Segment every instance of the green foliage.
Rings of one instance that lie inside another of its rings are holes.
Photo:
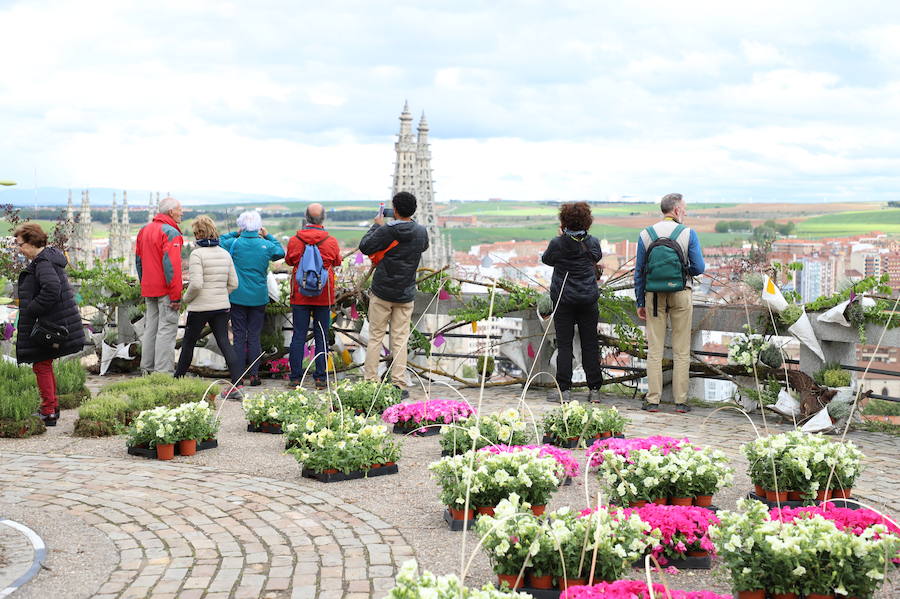
[[[417,329],[413,328],[413,323],[411,323],[411,331],[408,343],[408,351],[423,351],[427,357],[431,357],[432,345],[431,340]]]
[[[73,435],[83,437],[106,436],[119,434],[125,430],[126,422],[129,409],[129,405],[125,397],[119,394],[105,393],[85,403],[79,409],[79,417],[75,424]]]
[[[715,231],[719,233],[726,233],[738,231],[744,231],[748,232],[753,229],[751,221],[733,220],[727,221],[718,221],[715,226]]]
[[[886,274],[879,277],[870,276],[865,278],[841,291],[829,296],[822,296],[813,301],[806,304],[805,307],[808,312],[821,311],[827,310],[849,299],[852,293],[860,294],[870,292],[881,294],[889,295],[893,292],[888,284],[890,275]]]
[[[507,294],[496,293],[494,297],[493,310],[491,311],[490,297],[474,296],[464,305],[449,312],[450,316],[460,322],[475,322],[486,320],[490,314],[494,317],[499,317],[515,311],[524,310],[534,307],[542,293],[538,291],[505,279],[500,279],[497,283],[497,287],[506,290]]]
[[[451,295],[458,297],[461,293],[461,287],[459,283],[451,278],[445,272],[431,277],[430,277],[417,284],[418,291],[432,295],[438,294],[441,288]]]
[[[476,361],[476,371],[479,378],[484,373],[485,378],[490,378],[494,372],[495,366],[495,360],[493,356],[486,356],[480,355]]]
[[[0,384],[0,420],[23,421],[38,411],[40,404],[40,397],[36,386],[23,387],[12,382],[4,380]]]
[[[782,312],[778,314],[778,318],[784,327],[790,327],[800,319],[804,312],[803,307],[792,303],[787,306]]]
[[[617,340],[616,346],[619,350],[632,353],[636,355],[642,355],[646,346],[646,338],[643,331],[635,322],[635,306],[634,301],[626,297],[616,295],[614,290],[605,286],[599,288],[600,294],[598,301],[600,321],[612,325],[614,334]]]
[[[900,402],[895,402],[876,399],[870,399],[863,410],[863,414],[870,415],[900,416]]]
[[[333,388],[340,402],[340,407],[347,410],[356,410],[370,414],[379,414],[388,407],[401,402],[401,391],[388,382],[382,384],[365,381],[353,381],[345,380],[340,382]]]
[[[54,373],[56,380],[57,393],[62,394],[70,394],[83,391],[87,380],[87,372],[80,362],[77,358],[65,359],[54,361]]]
[[[769,343],[760,351],[758,360],[763,364],[772,368],[778,368],[782,366],[783,362],[783,355],[781,349],[777,347],[774,343]]]
[[[772,405],[776,403],[778,399],[778,395],[782,388],[781,383],[777,380],[773,378],[769,378],[765,383],[761,384],[759,390],[751,387],[741,389],[741,392],[753,401],[757,402],[760,406]]]
[[[554,307],[552,300],[548,292],[540,296],[537,303],[537,310],[540,315],[544,317],[548,317],[553,311]]]
[[[816,383],[828,387],[845,387],[850,386],[852,379],[851,373],[842,369],[840,365],[832,362],[824,365],[822,369],[813,374],[813,378]]]
[[[137,303],[140,298],[140,286],[135,278],[121,269],[123,259],[112,259],[114,260],[98,261],[93,268],[88,269],[81,264],[69,269],[69,275],[72,280],[82,283],[78,290],[81,305],[94,307],[105,314],[107,321],[114,321],[114,312],[118,306]]]

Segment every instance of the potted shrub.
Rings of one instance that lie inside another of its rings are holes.
[[[442,426],[440,443],[442,450],[447,454],[463,453],[471,449],[478,449],[493,444],[516,445],[526,445],[533,441],[534,436],[533,432],[517,410],[510,408],[498,413],[474,416],[458,420],[454,424]]]
[[[526,568],[532,565],[532,558],[539,548],[538,538],[541,533],[541,525],[537,518],[526,509],[517,495],[513,494],[508,499],[504,499],[497,507],[495,516],[483,516],[476,521],[476,531],[482,540],[482,547],[488,553],[494,573],[498,576],[501,585],[505,584],[513,590],[523,586]]]
[[[242,402],[245,418],[249,421],[248,432],[265,432],[282,433],[283,424],[295,418],[305,418],[309,413],[318,411],[322,405],[317,396],[305,393],[301,390],[273,393],[261,393],[245,397]]]
[[[84,401],[91,398],[91,393],[86,387],[87,371],[81,364],[80,360],[76,358],[56,360],[53,365],[57,389],[57,396],[60,409],[71,409],[79,407]]]
[[[542,427],[545,442],[562,447],[575,447],[580,444],[584,445],[583,440],[587,431],[591,416],[586,408],[577,401],[570,401],[555,407],[544,415],[542,422]]]
[[[692,506],[656,505],[650,504],[643,507],[623,510],[623,514],[635,514],[651,527],[646,533],[654,538],[655,544],[649,552],[664,567],[671,560],[684,560],[689,554],[697,557],[715,553],[715,546],[709,536],[709,527],[718,523],[718,519],[712,511]]]
[[[362,380],[358,381],[345,380],[339,382],[332,388],[336,397],[331,406],[336,409],[354,410],[361,413],[370,414],[380,414],[389,407],[401,402],[401,391],[389,383],[376,383]]]
[[[40,417],[36,415],[40,406],[40,399],[36,386],[24,387],[13,381],[2,381],[0,385],[0,437],[23,438],[46,432],[46,428]]]
[[[495,366],[495,360],[493,356],[482,356],[477,357],[476,364],[476,371],[479,378],[483,375],[485,380],[490,379],[493,374]]]
[[[450,424],[475,414],[475,410],[468,402],[453,400],[436,399],[419,402],[396,404],[388,407],[382,414],[382,420],[387,423],[395,425],[395,431],[412,432],[423,430],[423,427],[434,427],[441,424]],[[435,427],[428,430],[439,432]]]

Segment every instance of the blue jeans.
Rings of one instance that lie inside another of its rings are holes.
[[[253,362],[253,366],[249,372],[249,376],[258,376],[261,359],[257,359],[262,352],[260,337],[265,316],[265,306],[247,306],[232,304],[230,313],[236,359],[238,366],[242,372]]]
[[[326,377],[326,357],[324,353],[327,349],[325,334],[330,326],[330,306],[292,305],[293,323],[293,333],[289,352],[290,370],[291,368],[290,378],[294,381],[299,381],[303,374],[303,365],[304,351],[311,318],[312,316],[316,358],[315,362],[314,379],[324,381]]]

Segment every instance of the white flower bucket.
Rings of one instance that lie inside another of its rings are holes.
[[[764,282],[761,297],[764,303],[770,307],[773,312],[780,313],[788,306],[788,303],[783,296],[780,290],[774,282],[774,281],[767,276],[764,276]]]
[[[811,350],[825,363],[825,358],[824,354],[813,330],[811,322],[805,311],[796,322],[788,328],[788,331]]]
[[[792,418],[800,416],[801,412],[801,403],[789,394],[786,390],[782,389],[779,393],[776,403],[767,407],[768,409],[788,418]]]
[[[133,323],[132,326],[138,338],[142,338],[145,331],[146,322],[145,317],[141,317],[141,318]]]
[[[132,358],[130,354],[130,347],[133,343],[120,343],[113,346],[101,341],[101,347],[100,376],[104,375],[108,369],[113,359],[120,358],[128,360]]]
[[[818,322],[832,323],[847,327],[851,327],[851,323],[844,317],[844,312],[851,301],[848,300],[835,306],[817,317]],[[864,297],[861,300],[863,307],[871,307],[876,304],[875,299]]]
[[[203,348],[195,348],[192,364],[195,366],[209,368],[215,370],[227,370],[227,363],[222,355],[209,349]]]

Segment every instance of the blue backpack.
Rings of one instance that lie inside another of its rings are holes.
[[[323,267],[323,260],[317,243],[313,245],[306,244],[305,250],[295,276],[299,292],[304,296],[315,297],[321,294],[329,278],[327,269]]]

